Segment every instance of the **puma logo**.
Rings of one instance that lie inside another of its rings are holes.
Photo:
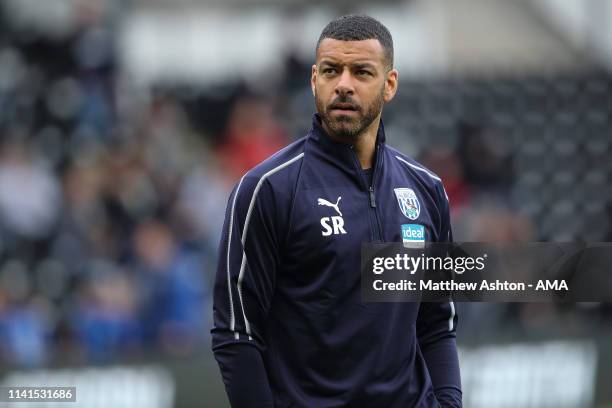
[[[318,198],[317,205],[323,206],[327,206],[333,208],[337,212],[338,216],[325,217],[321,218],[320,222],[323,229],[322,234],[323,236],[340,235],[347,233],[344,227],[344,220],[342,217],[342,213],[339,208],[339,204],[341,197],[339,196],[335,204],[322,198]]]
[[[342,217],[342,214],[339,208],[339,202],[341,199],[341,195],[337,200],[335,204],[332,203],[322,198],[318,198],[318,205],[326,206],[334,208],[337,213]]]

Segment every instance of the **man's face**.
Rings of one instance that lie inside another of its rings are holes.
[[[344,41],[325,38],[320,44],[317,54],[316,63],[312,68],[311,84],[314,95],[317,110],[327,131],[342,139],[354,140],[379,117],[384,103],[392,100],[397,88],[397,71],[386,67],[383,47],[377,39],[357,41]]]

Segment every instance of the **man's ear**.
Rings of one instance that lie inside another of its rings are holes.
[[[315,87],[316,81],[317,67],[315,63],[313,66],[312,64],[311,77],[311,89],[314,97],[315,93]]]
[[[399,72],[395,68],[386,73],[385,86],[383,98],[385,102],[390,102],[396,94],[398,86],[398,78]]]

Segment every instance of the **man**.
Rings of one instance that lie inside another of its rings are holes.
[[[309,133],[244,174],[230,195],[220,248],[220,259],[214,294],[213,350],[219,364],[230,401],[234,407],[461,407],[462,401],[455,338],[456,317],[452,303],[363,303],[360,291],[360,251],[362,242],[402,242],[402,226],[408,223],[423,230],[428,241],[446,241],[451,239],[448,202],[440,179],[408,157],[386,145],[381,115],[382,107],[394,97],[398,84],[398,72],[394,69],[392,36],[380,22],[368,16],[344,16],[330,23],[321,33],[312,70],[311,84],[318,112]],[[398,205],[406,197],[412,205]]]

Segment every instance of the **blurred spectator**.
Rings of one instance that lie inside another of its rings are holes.
[[[83,284],[80,289],[78,305],[72,324],[77,337],[87,356],[91,361],[102,362],[107,361],[122,352],[135,351],[140,344],[141,329],[137,314],[137,304],[138,298],[134,283],[125,273],[115,265],[102,262],[93,263],[88,279]]]
[[[223,144],[219,150],[222,165],[229,171],[233,179],[237,180],[247,171],[286,145],[288,140],[278,123],[274,119],[272,107],[266,100],[253,96],[245,96],[236,101],[229,118]]]
[[[4,141],[0,157],[0,221],[5,231],[19,238],[30,240],[40,239],[47,236],[56,222],[61,204],[61,197],[60,188],[56,176],[45,166],[44,162],[30,153],[24,141],[13,139]]]
[[[0,272],[0,349],[5,360],[18,365],[28,367],[39,366],[47,361],[47,349],[51,334],[51,328],[48,322],[48,313],[44,300],[33,297],[31,280],[25,266],[22,262],[14,260],[5,264]]]
[[[453,216],[469,202],[470,198],[470,188],[464,177],[464,171],[460,159],[456,153],[451,150],[443,148],[426,150],[422,155],[421,160],[424,165],[429,168],[443,180],[445,189],[451,204],[451,216]]]
[[[140,287],[143,292],[142,307],[145,341],[149,344],[159,344],[165,351],[178,355],[190,354],[206,334],[208,326],[204,315],[208,292],[202,275],[201,262],[197,254],[190,250],[181,248],[170,229],[164,224],[154,219],[140,224],[134,233],[134,245],[135,253],[134,268],[137,272]]]
[[[52,243],[51,252],[53,256],[67,266],[73,274],[81,271],[87,263],[90,257],[108,255],[112,253],[110,239],[108,232],[110,220],[102,201],[102,192],[105,169],[93,158],[88,159],[83,158],[65,168],[62,181],[64,197],[64,203],[57,233]]]
[[[467,180],[472,184],[478,187],[490,188],[499,187],[508,187],[512,179],[512,165],[508,141],[501,134],[481,125],[477,125],[472,123],[462,122],[459,126],[459,137],[460,143],[458,149],[459,154],[463,161],[464,174]]]
[[[231,189],[229,177],[216,165],[213,157],[203,156],[201,165],[196,166],[185,178],[179,192],[178,203],[180,215],[190,222],[186,227],[190,229],[190,233],[199,239],[205,246],[215,253],[223,222],[226,204],[226,199]]]

